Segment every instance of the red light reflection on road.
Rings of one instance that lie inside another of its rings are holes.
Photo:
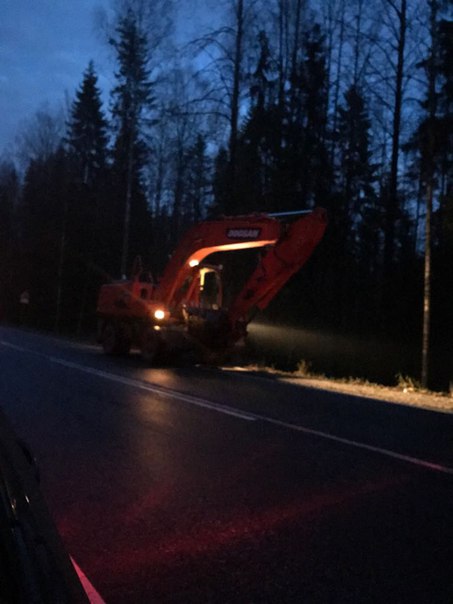
[[[115,541],[116,532],[113,525],[108,535],[99,535],[100,540],[110,541],[102,544],[102,550],[108,551],[108,555],[96,555],[94,546],[85,565],[93,573],[116,578],[140,571],[156,575],[161,567],[199,558],[205,558],[245,542],[253,542],[265,537],[280,528],[288,527],[293,523],[300,523],[352,504],[357,499],[387,489],[402,481],[401,477],[375,482],[371,482],[352,488],[315,494],[311,494],[306,498],[302,495],[294,500],[256,511],[242,509],[235,515],[233,509],[231,517],[206,516],[204,520],[190,525],[187,520],[184,525],[184,509],[175,523],[165,522],[167,535],[156,539],[160,526],[154,527],[152,506],[157,505],[165,510],[165,498],[173,490],[171,485],[165,484],[159,489],[124,511],[121,520],[116,517],[111,519],[113,524],[118,524],[118,529],[126,523],[127,540]],[[59,525],[64,537],[68,527],[73,538],[74,522],[68,524],[63,520]],[[154,522],[158,524],[161,511],[155,515]],[[87,531],[87,522],[78,527]],[[131,522],[137,526],[131,527]]]
[[[121,519],[121,523],[132,524],[139,521],[144,517],[150,517],[154,510],[164,507],[165,503],[170,499],[174,492],[174,485],[170,482],[168,482],[159,484],[137,501],[132,503]]]
[[[193,527],[190,533],[171,537],[138,552],[140,558],[130,561],[136,564],[150,563],[154,564],[183,556],[190,556],[209,555],[222,548],[227,548],[235,542],[246,540],[253,540],[269,533],[283,525],[322,513],[330,509],[346,505],[356,498],[365,495],[388,488],[390,481],[378,483],[370,483],[353,490],[322,494],[312,497],[307,501],[301,499],[259,511],[255,513],[250,512],[222,522],[212,519],[202,526]]]

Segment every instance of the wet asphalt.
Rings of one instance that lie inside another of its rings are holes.
[[[127,358],[105,358],[94,344],[73,342],[10,328],[0,327],[0,406],[39,459],[43,491],[67,549],[107,603],[248,603],[335,602],[453,603],[453,414],[432,412],[283,383],[277,379],[187,365],[148,368],[135,353]]]

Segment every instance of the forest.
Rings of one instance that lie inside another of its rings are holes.
[[[296,275],[258,320],[258,328],[251,332],[251,352],[256,358],[292,369],[302,358],[327,375],[356,376],[393,384],[396,374],[407,375],[434,389],[448,390],[453,380],[453,7],[452,0],[222,0],[205,6],[215,14],[211,25],[199,25],[197,38],[188,40],[181,32],[178,3],[170,0],[125,0],[113,3],[102,28],[113,59],[108,102],[100,88],[95,56],[80,76],[80,83],[63,114],[39,109],[17,136],[14,153],[2,156],[0,166],[0,319],[34,328],[77,336],[95,333],[96,299],[100,284],[129,273],[137,253],[158,277],[183,232],[196,221],[221,215],[303,210],[321,206],[329,212],[328,232],[307,265]],[[235,281],[250,259],[234,258],[229,280]],[[19,300],[24,291],[30,294],[26,314]]]

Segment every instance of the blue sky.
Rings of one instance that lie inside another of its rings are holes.
[[[17,133],[23,123],[41,109],[55,110],[65,106],[65,98],[71,100],[82,79],[83,74],[90,60],[94,60],[101,90],[109,90],[112,84],[114,67],[111,51],[104,39],[96,17],[103,10],[107,12],[112,3],[108,0],[0,0],[0,153],[11,148]],[[187,29],[186,36],[194,35],[201,21],[206,26],[210,20],[210,11],[205,8],[214,4],[208,0],[179,0],[177,4],[179,15],[179,36]]]
[[[108,48],[102,41],[100,32],[95,29],[95,12],[104,6],[101,1],[90,0],[0,0],[0,151],[11,144],[21,123],[47,104],[51,109],[64,104],[65,94],[72,96],[90,59],[94,60],[99,73],[101,86],[108,86],[111,73]]]
[[[52,111],[65,106],[66,98],[72,99],[89,61],[94,60],[101,88],[108,90],[111,84],[113,69],[110,49],[103,40],[100,28],[96,26],[96,14],[110,3],[106,0],[0,0],[0,154],[6,149],[10,148],[20,126],[38,110],[44,108]]]

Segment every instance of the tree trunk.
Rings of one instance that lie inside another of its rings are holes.
[[[432,243],[431,228],[433,204],[433,192],[435,167],[434,163],[435,147],[435,135],[434,131],[436,115],[436,57],[437,53],[436,46],[436,30],[438,5],[437,0],[431,0],[430,23],[431,37],[432,41],[428,66],[428,138],[425,153],[427,176],[426,207],[425,234],[424,269],[423,319],[422,353],[421,383],[423,388],[428,388],[429,372],[429,349],[431,302],[431,257]]]
[[[123,229],[123,237],[120,274],[123,279],[127,274],[127,267],[129,251],[130,222],[131,212],[132,190],[133,168],[134,135],[134,129],[131,124],[130,129],[130,136],[128,152],[127,180],[126,187],[125,209]]]
[[[345,18],[345,5],[342,1],[341,8],[341,14],[339,38],[338,49],[337,69],[336,78],[334,86],[333,116],[332,121],[332,134],[333,132],[330,154],[330,164],[334,165],[336,146],[335,139],[336,127],[337,129],[338,114],[340,91],[340,83],[342,72],[342,64],[344,40]]]
[[[398,214],[398,165],[400,141],[401,119],[401,114],[403,93],[404,57],[406,38],[407,23],[406,19],[407,7],[407,0],[401,0],[400,9],[397,9],[392,1],[391,5],[397,13],[399,24],[399,32],[397,44],[397,59],[395,83],[395,90],[392,135],[392,142],[391,165],[388,195],[386,202],[386,217],[384,251],[384,265],[386,278],[391,280],[392,268],[394,258],[395,226]]]
[[[430,325],[431,303],[431,223],[433,199],[433,184],[431,178],[427,188],[426,199],[425,241],[424,260],[424,285],[423,308],[423,324],[422,347],[422,358],[421,381],[422,388],[428,388],[429,368],[429,347]]]
[[[64,201],[62,226],[59,249],[59,256],[57,278],[56,307],[54,330],[57,334],[60,328],[61,314],[62,291],[63,287],[63,276],[66,251],[67,227],[68,205],[67,197],[65,195]]]
[[[244,19],[244,0],[238,0],[236,12],[236,28],[235,51],[233,73],[233,85],[231,101],[230,126],[229,155],[230,179],[230,188],[233,204],[235,204],[236,190],[236,178],[237,146],[238,132],[240,91],[243,47]]]

